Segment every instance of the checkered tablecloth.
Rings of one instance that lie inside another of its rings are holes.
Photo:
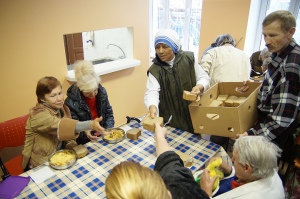
[[[133,121],[120,127],[126,129],[135,128],[139,128],[143,130],[138,140],[134,141],[127,138],[120,142],[115,144],[109,144],[105,142],[100,138],[97,142],[90,142],[85,145],[89,151],[88,155],[83,158],[78,160],[72,167],[64,170],[54,170],[55,176],[39,184],[31,180],[27,187],[22,191],[18,198],[70,198],[74,199],[85,198],[105,198],[105,180],[108,175],[114,166],[123,161],[132,160],[153,169],[156,159],[156,154],[153,134],[143,129],[140,123]],[[204,166],[205,163],[212,157],[216,155],[220,156],[230,163],[230,159],[222,147],[211,142],[201,139],[200,136],[178,129],[167,127],[169,131],[167,138],[168,142],[174,149],[193,156],[193,164],[190,168],[193,172]],[[42,165],[21,175],[27,176],[46,165]]]

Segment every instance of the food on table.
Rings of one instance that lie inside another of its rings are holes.
[[[126,132],[127,139],[128,138],[132,140],[137,140],[138,138],[141,134],[141,129],[135,128],[131,129]]]
[[[113,140],[120,139],[124,137],[124,133],[123,130],[119,129],[114,129],[109,132],[111,133],[106,135],[103,137],[107,140]]]
[[[50,163],[55,165],[58,166],[63,166],[68,164],[76,159],[76,157],[73,151],[67,150],[62,150],[64,151],[60,151],[54,154],[50,159]]]
[[[87,148],[80,144],[80,145],[75,146],[73,149],[77,155],[77,158],[81,158],[86,156],[88,153],[89,152]]]
[[[191,167],[193,163],[193,157],[187,154],[180,151],[175,151],[180,157],[183,162],[185,167]]]

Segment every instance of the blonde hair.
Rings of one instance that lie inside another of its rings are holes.
[[[155,198],[164,199],[170,198],[168,194],[168,191],[160,175],[156,172],[146,167],[132,161],[126,161],[122,162],[113,168],[111,172],[107,178],[105,184],[105,190],[107,199],[151,199]]]
[[[74,69],[75,76],[77,83],[77,85],[80,91],[85,92],[91,92],[97,88],[98,88],[98,84],[100,83],[100,77],[95,73],[93,64],[89,61],[82,60],[75,62]]]

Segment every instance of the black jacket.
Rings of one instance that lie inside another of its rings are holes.
[[[68,88],[67,92],[67,96],[68,96],[65,101],[65,103],[69,108],[70,109],[72,118],[76,120],[83,121],[92,120],[92,118],[91,113],[87,104],[84,99],[84,97],[78,88],[76,83],[75,83],[70,87]],[[105,88],[100,84],[99,83],[98,89],[98,93],[96,97],[97,109],[98,116],[103,118],[100,124],[103,128],[110,128],[114,127],[114,120],[113,111],[112,107],[109,102],[107,93]],[[79,137],[76,140],[78,144],[82,144],[86,143],[90,141],[87,137],[84,132],[81,132]]]
[[[201,188],[196,182],[190,169],[184,167],[183,162],[177,154],[173,151],[166,151],[160,155],[157,159],[154,167],[154,171],[158,172],[164,181],[167,188],[171,193],[173,199],[209,199],[209,197]]]

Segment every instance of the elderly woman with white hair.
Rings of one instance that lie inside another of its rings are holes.
[[[144,103],[148,110],[148,115],[153,118],[159,116],[163,117],[165,123],[172,114],[172,118],[170,126],[194,133],[189,111],[188,106],[190,102],[183,99],[183,92],[184,90],[188,91],[199,96],[202,93],[209,87],[209,77],[198,64],[194,57],[193,52],[190,52],[181,50],[179,35],[174,31],[170,29],[164,29],[157,32],[154,44],[156,53],[156,57],[153,59],[153,63],[147,73],[148,77],[146,87],[146,92],[144,98]]]
[[[68,88],[67,93],[67,98],[64,103],[70,108],[72,118],[81,121],[85,121],[100,117],[103,119],[100,121],[100,125],[104,128],[110,128],[114,127],[114,118],[112,106],[110,104],[106,90],[100,83],[100,77],[95,73],[93,65],[90,61],[81,60],[75,63],[74,69],[76,81],[72,86]],[[90,141],[97,139],[97,135],[93,135],[90,130],[89,131],[81,132],[79,136],[76,141],[79,144],[84,144]]]
[[[244,136],[237,139],[234,145],[232,161],[234,162],[234,166],[228,166],[223,160],[220,166],[226,177],[225,179],[220,181],[219,191],[214,195],[214,199],[222,198],[223,199],[239,198],[248,199],[262,199],[269,198],[284,199],[284,191],[281,179],[278,174],[277,160],[282,150],[276,145],[262,136]],[[202,189],[210,196],[212,196],[212,189],[215,178],[211,179],[206,169],[205,169],[200,182]]]

